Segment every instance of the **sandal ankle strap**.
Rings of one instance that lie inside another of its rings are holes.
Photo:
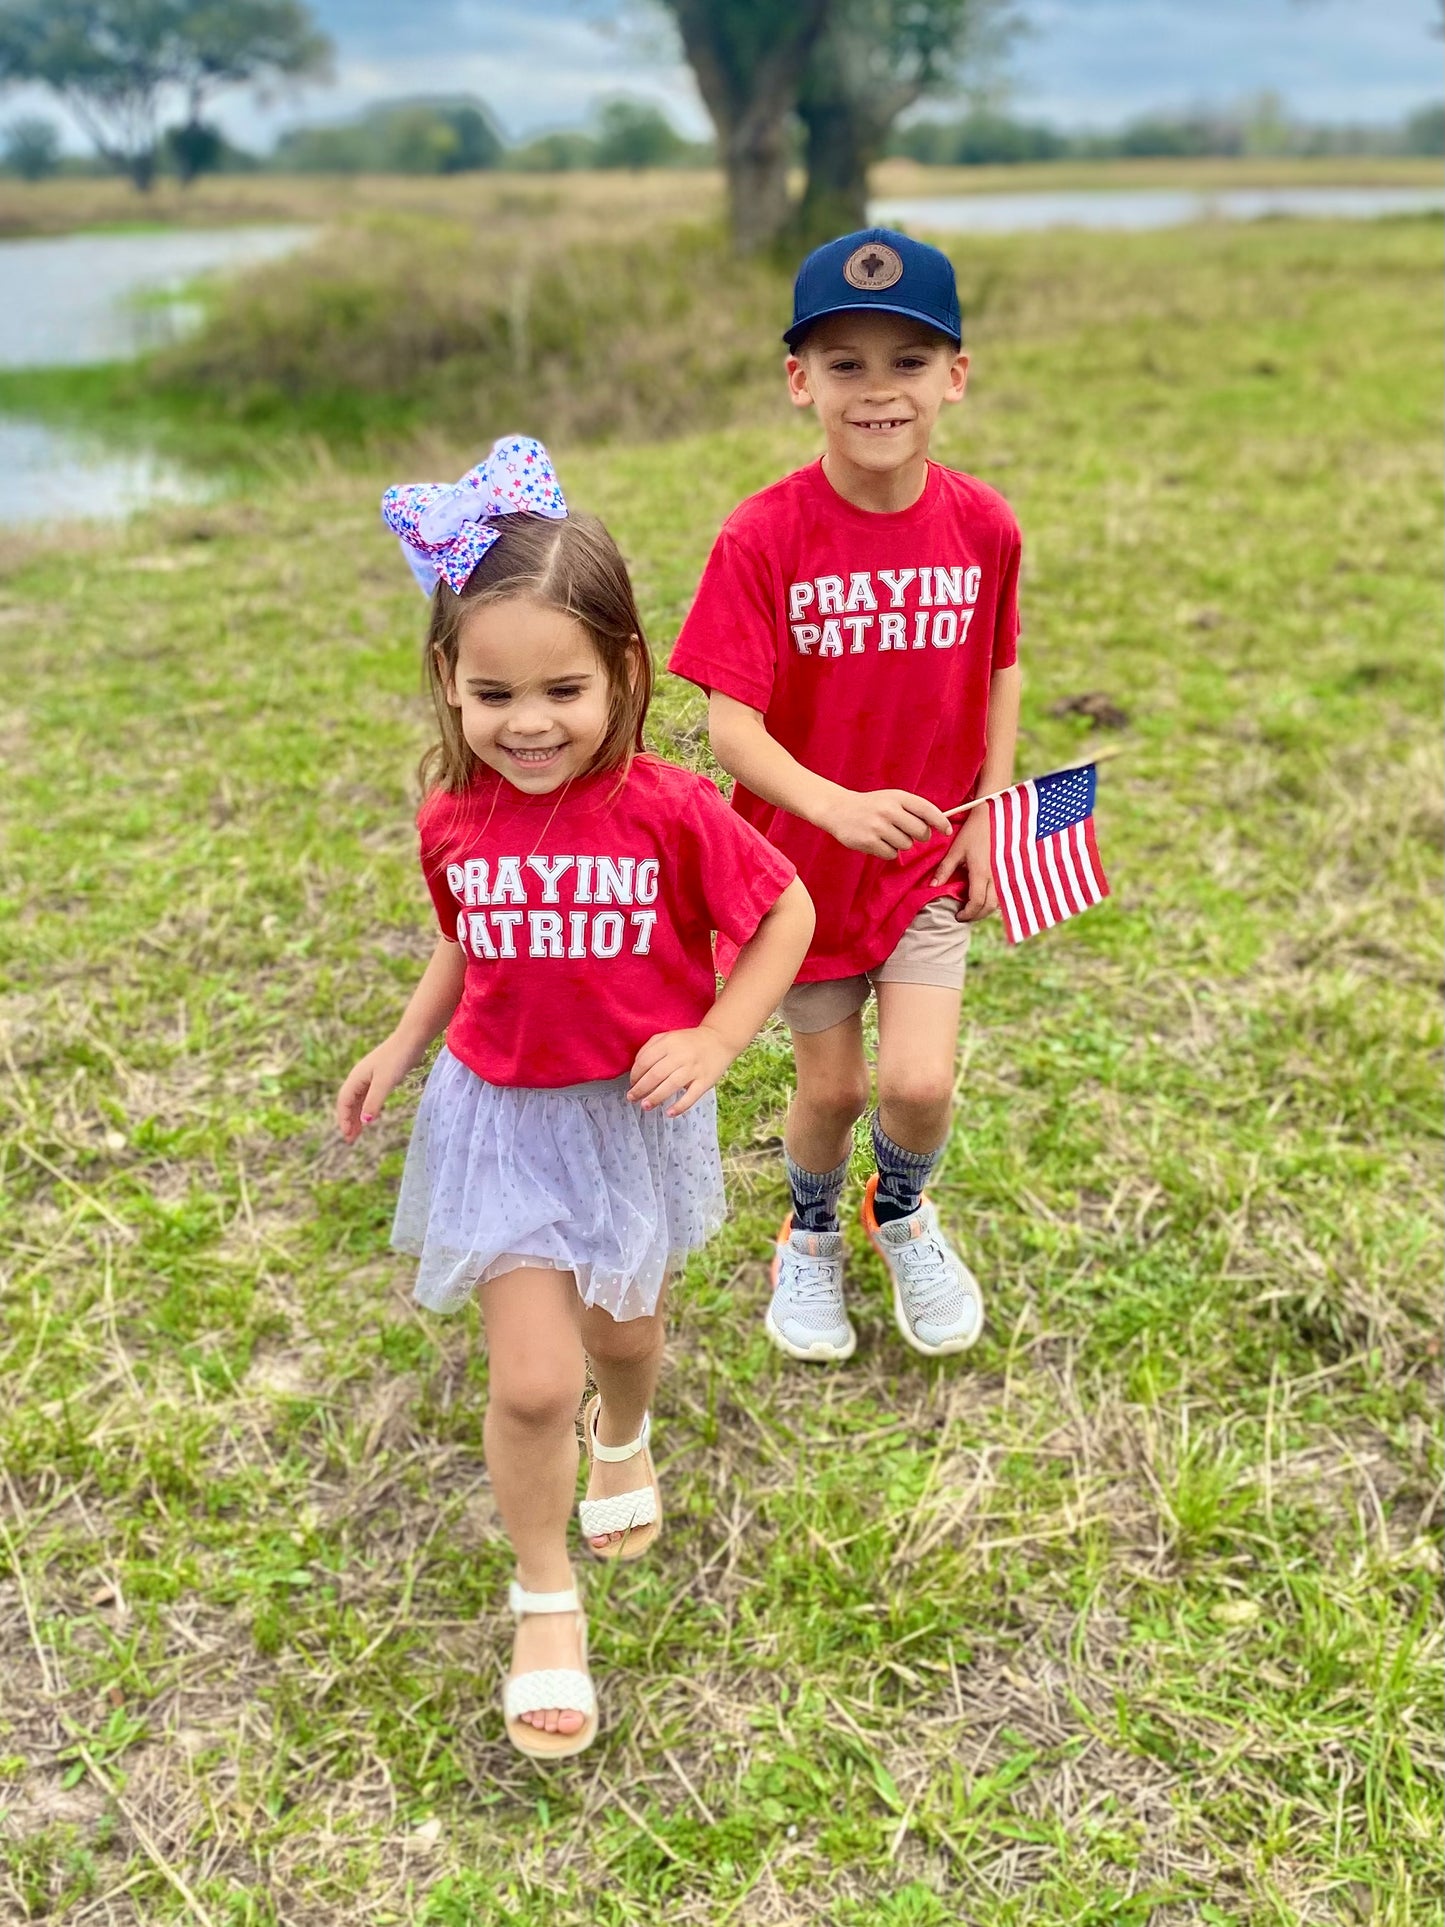
[[[509,1584],[508,1600],[514,1616],[556,1614],[580,1611],[580,1604],[575,1588],[545,1593],[527,1591],[515,1579]]]
[[[600,1443],[597,1436],[597,1420],[600,1415],[601,1405],[600,1398],[594,1407],[590,1424],[591,1437],[590,1441],[591,1455],[595,1460],[610,1463],[624,1462],[637,1455],[647,1446],[650,1434],[650,1412],[645,1414],[639,1435],[633,1440],[621,1446],[607,1446]]]

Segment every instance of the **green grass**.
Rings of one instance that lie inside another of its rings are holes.
[[[1027,530],[1024,765],[1047,769],[1095,739],[1060,703],[1099,690],[1129,713],[1124,755],[1103,769],[1098,823],[1116,897],[1088,918],[1014,952],[985,932],[969,973],[956,1131],[937,1192],[991,1294],[988,1334],[966,1361],[929,1366],[896,1341],[876,1262],[851,1238],[859,1356],[839,1373],[787,1366],[760,1330],[790,1061],[774,1031],[745,1056],[723,1094],[733,1218],[681,1288],[658,1432],[670,1524],[648,1562],[584,1573],[607,1730],[578,1764],[539,1776],[505,1748],[497,1708],[507,1566],[479,1450],[487,1365],[470,1315],[446,1326],[416,1314],[385,1234],[411,1103],[349,1153],[326,1125],[339,1074],[389,1022],[431,941],[409,825],[408,774],[422,737],[417,596],[374,513],[383,474],[316,470],[223,504],[61,539],[10,538],[0,556],[6,826],[0,885],[4,1413],[0,1420],[0,1912],[6,1919],[259,1927],[345,1923],[895,1927],[1281,1927],[1298,1922],[1439,1923],[1439,1100],[1438,223],[1052,237],[970,251],[967,273],[986,278],[973,391],[940,450],[1006,489]],[[570,496],[605,516],[632,557],[654,642],[667,645],[726,508],[812,448],[780,399],[771,423],[663,443],[560,451]],[[669,683],[653,715],[658,746],[696,758],[700,698]]]

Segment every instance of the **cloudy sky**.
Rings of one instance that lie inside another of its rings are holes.
[[[1264,89],[1274,90],[1302,118],[1337,121],[1390,121],[1441,92],[1440,43],[1429,31],[1437,0],[1020,0],[1031,30],[1015,49],[1008,66],[1014,111],[1069,127],[1108,125],[1153,108],[1227,102]],[[400,94],[465,91],[487,101],[510,136],[582,122],[596,102],[619,92],[660,101],[682,129],[700,134],[708,125],[686,67],[678,57],[659,8],[644,0],[411,0],[311,0],[314,12],[337,46],[335,84],[260,107],[243,96],[226,96],[216,114],[235,139],[262,147],[285,125],[344,117],[369,101]]]

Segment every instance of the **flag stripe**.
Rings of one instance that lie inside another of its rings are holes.
[[[1020,887],[1019,900],[1029,935],[1037,934],[1041,929],[1033,897],[1031,882],[1024,856],[1025,846],[1031,850],[1038,796],[1032,781],[1015,792],[1017,800],[1012,822],[1011,859]]]
[[[1088,907],[1090,900],[1081,881],[1078,868],[1075,864],[1071,838],[1066,833],[1058,838],[1060,859],[1068,878],[1070,893],[1070,912],[1077,913]]]
[[[991,865],[1006,938],[1011,945],[1050,928],[1101,901],[1110,892],[1099,857],[1092,816],[1092,781],[1081,791],[1078,774],[1072,771],[1027,781],[988,799]],[[1050,825],[1048,833],[1040,835],[1040,820]],[[1070,820],[1081,807],[1086,814]]]

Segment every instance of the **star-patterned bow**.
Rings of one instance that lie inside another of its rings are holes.
[[[497,519],[517,512],[565,520],[568,510],[551,461],[540,441],[512,435],[497,440],[488,456],[454,484],[418,483],[387,488],[382,498],[382,517],[399,539],[406,559],[423,592],[430,595],[442,579],[459,595],[479,562],[500,535]]]

